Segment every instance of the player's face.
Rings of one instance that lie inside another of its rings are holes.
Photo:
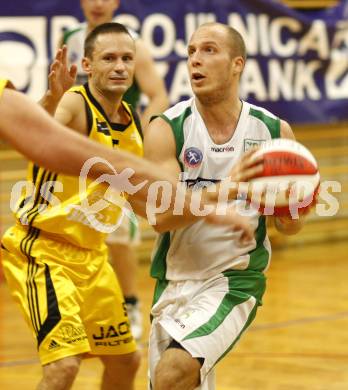
[[[81,7],[83,11],[85,17],[87,21],[93,28],[103,23],[110,22],[112,19],[115,12],[119,5],[119,0],[81,0]]]
[[[233,81],[235,77],[234,66],[234,60],[231,56],[231,50],[228,46],[228,41],[225,30],[216,26],[202,26],[193,34],[188,47],[188,67],[191,85],[194,93],[199,99],[208,99],[208,101],[213,101],[221,99],[230,93]]]
[[[85,69],[89,75],[89,81],[99,90],[103,93],[111,93],[119,96],[123,95],[132,84],[135,70],[135,44],[132,38],[127,33],[111,33],[107,34],[102,34],[97,37],[94,48],[92,59],[85,59],[86,63]]]

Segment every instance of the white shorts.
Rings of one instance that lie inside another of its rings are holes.
[[[106,239],[106,243],[111,245],[114,244],[125,245],[129,245],[136,246],[140,244],[141,238],[138,220],[134,214],[130,219],[127,214],[124,214],[123,218],[120,224],[116,230],[108,235]]]
[[[207,390],[215,390],[215,383],[213,369],[215,365],[225,354],[229,352],[255,317],[258,305],[260,305],[265,288],[265,278],[263,274],[255,271],[227,271],[208,280],[202,281],[165,282],[157,282],[155,294],[155,303],[151,312],[153,318],[151,328],[149,347],[150,381],[154,382],[154,371],[163,353],[173,339],[194,357],[204,359],[200,374],[201,378],[201,385],[196,389]]]

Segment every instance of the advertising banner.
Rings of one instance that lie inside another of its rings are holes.
[[[245,39],[248,57],[241,81],[241,98],[262,106],[291,123],[325,123],[348,119],[348,0],[343,0],[335,7],[318,11],[298,11],[271,0],[182,0],[162,2],[151,0],[123,0],[114,19],[123,23],[139,33],[151,51],[161,74],[165,79],[172,105],[191,95],[186,66],[187,44],[194,30],[202,23],[216,21],[228,24],[237,29]],[[11,79],[19,89],[36,99],[42,96],[47,86],[47,74],[50,61],[56,49],[63,30],[74,26],[83,19],[78,1],[56,0],[43,0],[32,2],[18,0],[12,3],[8,1],[2,5],[0,19],[0,75]]]

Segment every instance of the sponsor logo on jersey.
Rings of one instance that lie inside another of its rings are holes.
[[[234,151],[234,147],[232,146],[224,146],[220,147],[212,146],[211,149],[212,152],[218,152],[216,153],[227,152],[232,152]]]
[[[267,140],[260,140],[248,139],[244,139],[244,150],[245,152],[252,148],[253,147],[258,146],[262,146],[260,145],[266,141]]]
[[[61,346],[60,345],[60,344],[53,339],[52,339],[48,347],[49,350],[55,349]]]
[[[98,340],[113,338],[125,335],[129,333],[130,333],[130,327],[129,322],[125,321],[120,323],[115,326],[111,325],[107,327],[101,326],[100,329],[99,334],[93,334],[93,339]]]
[[[186,166],[193,168],[198,167],[201,163],[203,158],[203,154],[200,149],[199,149],[195,147],[190,147],[184,151],[184,161]]]
[[[184,329],[185,328],[185,324],[183,324],[183,322],[179,319],[174,319],[174,322],[178,324],[180,327],[180,328]]]
[[[127,344],[133,341],[133,337],[130,331],[130,327],[129,322],[125,321],[113,326],[114,325],[103,327],[105,326],[100,326],[98,334],[93,334],[93,337],[95,346],[99,346],[106,347],[104,346],[114,347],[119,346],[123,344]]]
[[[97,118],[97,132],[99,132],[107,136],[110,136],[110,132],[107,123],[104,121],[99,121]]]
[[[185,182],[187,187],[192,189],[193,190],[197,190],[211,186],[212,184],[220,182],[220,180],[216,179],[208,179],[199,177],[195,179],[186,179]]]
[[[133,341],[133,336],[130,336],[124,339],[108,341],[97,341],[93,344],[97,347],[116,347],[125,344],[127,344]]]
[[[75,327],[69,324],[61,327],[60,326],[59,332],[62,340],[68,344],[72,344],[80,342],[86,339],[87,339],[87,335],[86,335],[84,327],[82,326]]]

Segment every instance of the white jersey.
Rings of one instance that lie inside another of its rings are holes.
[[[63,37],[63,43],[67,45],[67,51],[68,61],[70,65],[74,64],[77,65],[77,84],[83,84],[87,81],[87,77],[86,73],[82,70],[82,60],[84,56],[84,42],[87,36],[87,23],[84,22],[77,25],[74,29],[66,31]],[[131,36],[135,39],[139,37],[137,33],[132,30],[127,28]]]
[[[263,272],[268,266],[271,252],[270,245],[266,232],[265,217],[256,212],[252,213],[252,222],[255,227],[255,238],[243,246],[240,241],[240,233],[231,231],[228,227],[210,225],[201,220],[187,227],[169,232],[159,236],[153,254],[151,273],[153,277],[163,280],[174,280],[174,281],[207,279],[221,272],[228,270],[244,270],[248,269]],[[273,138],[280,137],[280,120],[266,110],[243,101],[240,117],[234,133],[230,140],[223,144],[215,144],[211,138],[202,118],[196,107],[195,98],[186,101],[179,103],[165,112],[161,117],[171,125],[176,142],[177,152],[177,157],[183,172],[182,177],[188,186],[194,188],[212,182],[217,182],[228,176],[236,162],[248,148]]]

